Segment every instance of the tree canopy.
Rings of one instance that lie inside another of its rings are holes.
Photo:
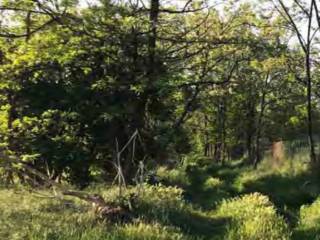
[[[320,122],[319,96],[319,56],[318,52],[320,19],[318,2],[291,1],[289,6],[284,1],[276,0],[267,2],[263,10],[257,11],[254,3],[247,2],[227,1],[222,6],[213,1],[185,0],[178,4],[157,0],[108,0],[90,1],[84,6],[73,0],[24,0],[18,1],[2,0],[0,6],[0,149],[7,155],[17,156],[27,164],[55,179],[63,179],[84,187],[97,176],[107,181],[114,178],[117,171],[113,161],[121,149],[120,163],[126,180],[131,182],[139,168],[139,162],[150,168],[157,165],[169,165],[190,153],[201,155],[221,163],[231,159],[244,157],[247,163],[256,166],[261,160],[265,147],[276,141],[304,139],[311,145],[310,155],[313,163],[319,161],[317,145]],[[22,167],[3,160],[3,176],[11,182],[15,173],[22,182],[29,180]],[[14,173],[10,170],[12,166],[18,170]]]

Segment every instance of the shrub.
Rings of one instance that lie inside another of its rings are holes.
[[[139,196],[137,200],[136,207],[137,207],[136,211],[138,215],[149,220],[155,220],[159,221],[163,223],[169,223],[171,218],[172,218],[173,212],[185,211],[185,204],[182,197],[183,191],[182,189],[175,187],[167,187],[160,185],[156,186],[148,185],[144,185],[142,192]]]
[[[261,240],[274,239],[289,239],[290,235],[286,224],[282,218],[276,214],[275,208],[267,197],[259,193],[254,193],[228,200],[224,200],[218,208],[218,215],[228,218],[231,220],[228,226],[227,239]]]
[[[148,240],[179,240],[190,239],[182,234],[181,234],[180,230],[176,228],[172,227],[163,226],[157,223],[149,224],[143,223],[139,222],[141,223],[127,225],[117,231],[119,233],[114,235],[119,236],[119,238],[114,238],[117,239],[123,239]]]
[[[203,186],[204,190],[210,190],[218,188],[222,186],[223,185],[223,181],[222,181],[218,178],[210,177],[205,181]]]
[[[152,185],[147,185],[147,184],[143,186],[143,192],[141,200],[146,201],[158,206],[162,205],[167,208],[174,207],[184,202],[183,201],[182,195],[183,193],[183,189],[174,186]]]
[[[175,169],[169,169],[165,167],[159,167],[157,171],[157,175],[159,176],[161,180],[163,180],[171,185],[184,186],[188,184],[188,181],[184,168],[180,167]]]
[[[320,199],[318,198],[315,202],[310,205],[303,205],[300,209],[300,217],[298,225],[294,233],[294,239],[320,239]]]
[[[308,206],[309,205],[303,205],[300,210],[300,224],[307,227],[311,228],[312,227],[320,227],[320,199],[317,199],[314,203]]]

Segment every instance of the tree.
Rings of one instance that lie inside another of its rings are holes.
[[[308,130],[310,149],[310,157],[311,163],[315,164],[317,161],[315,150],[315,145],[313,135],[313,122],[312,99],[312,85],[313,81],[312,72],[312,45],[315,37],[319,29],[320,25],[316,29],[313,24],[315,16],[314,12],[317,12],[317,6],[316,1],[312,0],[310,1],[309,6],[304,6],[306,5],[299,1],[293,1],[293,5],[292,8],[297,8],[299,12],[295,13],[291,13],[289,9],[282,0],[278,0],[278,2],[281,7],[284,16],[290,26],[297,37],[300,45],[304,53],[305,63],[305,76],[307,88],[307,100],[308,122]],[[295,18],[295,14],[302,15],[302,19],[306,19],[307,29],[306,35],[303,30],[299,29],[299,22]]]

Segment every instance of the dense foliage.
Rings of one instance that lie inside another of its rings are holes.
[[[1,145],[8,155],[14,154],[41,171],[48,172],[53,179],[62,178],[79,185],[87,185],[94,175],[106,180],[116,174],[112,162],[118,149],[125,145],[135,131],[139,130],[139,141],[125,149],[121,156],[121,162],[125,176],[130,182],[137,170],[138,161],[143,161],[145,165],[167,164],[169,159],[179,159],[179,155],[192,152],[211,157],[218,162],[246,156],[249,163],[257,165],[267,145],[280,139],[288,140],[305,139],[308,125],[305,120],[308,115],[302,63],[303,55],[299,49],[289,45],[290,32],[284,28],[286,21],[278,14],[259,11],[249,4],[225,3],[223,13],[212,2],[190,1],[176,5],[165,4],[156,0],[150,2],[150,7],[139,1],[98,1],[86,7],[80,7],[76,1],[2,1],[1,9],[4,19],[1,29],[0,51],[1,97]],[[317,99],[313,98],[313,122],[318,123]],[[317,81],[317,69],[313,68],[313,81]],[[316,133],[318,124],[313,124]],[[7,180],[13,181],[10,173]],[[20,180],[26,181],[21,173]]]

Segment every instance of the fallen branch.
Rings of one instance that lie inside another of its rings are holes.
[[[90,204],[93,209],[95,213],[100,219],[107,220],[111,222],[127,222],[132,218],[131,209],[130,207],[123,206],[107,203],[101,195],[97,194],[90,194],[85,192],[70,190],[65,186],[50,179],[44,174],[38,170],[30,166],[21,160],[17,157],[11,156],[10,157],[0,152],[0,158],[6,162],[5,166],[8,167],[9,163],[12,171],[16,170],[13,165],[14,164],[20,165],[25,171],[39,178],[43,181],[49,186],[56,188],[54,190],[60,192],[60,195],[66,196],[70,196],[75,197],[84,201]],[[131,206],[130,198],[129,201]]]

